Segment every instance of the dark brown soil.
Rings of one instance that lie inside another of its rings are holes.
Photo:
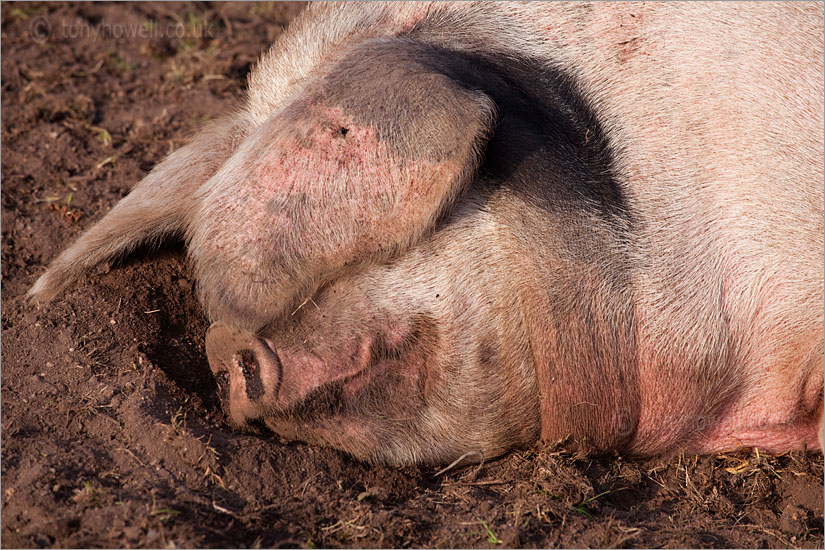
[[[454,546],[823,547],[823,460],[821,454],[792,453],[773,458],[747,451],[707,457],[680,456],[635,462],[618,456],[593,460],[577,458],[552,447],[537,446],[482,465],[436,476],[432,468],[392,468],[362,464],[337,451],[233,432],[225,423],[203,350],[207,322],[195,298],[181,243],[166,244],[160,251],[142,250],[38,309],[22,296],[52,258],[129,191],[130,187],[209,119],[230,108],[242,96],[249,67],[301,7],[289,4],[2,4],[2,547],[215,547]]]

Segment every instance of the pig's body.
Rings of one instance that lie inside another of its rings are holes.
[[[703,453],[742,445],[780,452],[821,443],[823,367],[823,13],[822,4],[419,4],[311,5],[250,76],[249,100],[238,116],[216,124],[157,168],[106,217],[59,257],[31,292],[48,299],[93,266],[151,237],[185,232],[203,303],[215,323],[206,339],[210,363],[219,380],[231,422],[240,426],[259,417],[281,434],[340,447],[360,457],[398,462],[445,462],[471,450],[488,457],[541,438],[585,442],[589,448],[645,454],[684,449]]]

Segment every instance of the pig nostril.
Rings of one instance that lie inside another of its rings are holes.
[[[260,368],[254,352],[248,349],[244,349],[237,352],[236,359],[237,364],[240,368],[246,382],[246,392],[249,399],[257,399],[263,396],[265,391],[261,377]]]

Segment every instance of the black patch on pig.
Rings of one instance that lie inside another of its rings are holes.
[[[500,60],[467,54],[457,58],[452,52],[445,51],[441,54],[452,59],[451,77],[462,80],[466,86],[481,88],[495,101],[498,115],[493,135],[487,144],[478,180],[489,185],[511,185],[520,179],[518,189],[530,194],[529,201],[534,204],[596,211],[609,221],[614,217],[628,219],[629,212],[625,195],[614,174],[612,155],[602,127],[582,95],[577,90],[572,77],[544,62],[517,55]]]
[[[319,422],[325,419],[340,416],[342,408],[342,396],[344,381],[339,381],[323,384],[313,389],[300,401],[281,411],[271,411],[270,416],[290,422]]]
[[[238,364],[242,370],[246,383],[246,393],[248,397],[253,400],[258,399],[264,395],[265,391],[260,375],[260,366],[257,361],[255,354],[252,350],[246,349],[238,351]]]
[[[453,154],[455,144],[466,137],[444,130],[457,126],[447,121],[473,120],[474,106],[455,97],[447,109],[436,109],[432,100],[434,93],[448,94],[438,78],[446,77],[466,91],[485,94],[495,102],[497,118],[485,151],[478,181],[487,186],[503,185],[516,180],[526,180],[518,189],[529,194],[532,203],[570,209],[595,210],[609,221],[619,218],[629,220],[630,214],[625,194],[615,175],[611,149],[602,126],[572,75],[544,60],[532,58],[522,52],[486,53],[482,45],[468,52],[467,44],[445,45],[444,30],[428,28],[424,22],[404,37],[366,41],[354,47],[326,77],[314,101],[339,107],[357,124],[375,129],[378,137],[401,159],[443,161]]]
[[[523,231],[525,250],[532,246],[551,246],[561,257],[595,266],[591,281],[610,288],[600,299],[608,303],[593,304],[594,295],[576,281],[584,274],[570,273],[570,278],[559,278],[557,288],[548,289],[549,304],[558,311],[547,314],[563,320],[557,334],[565,333],[564,320],[575,322],[583,334],[576,334],[580,346],[551,366],[562,374],[573,368],[578,381],[575,389],[598,400],[592,423],[572,419],[570,426],[585,426],[585,432],[598,437],[612,448],[620,448],[631,440],[641,404],[638,373],[632,361],[635,346],[633,301],[625,298],[633,293],[626,266],[631,264],[621,243],[630,242],[635,224],[631,205],[617,171],[614,155],[617,148],[609,141],[603,125],[573,74],[549,58],[538,59],[507,45],[485,43],[468,33],[445,32],[455,21],[423,21],[406,36],[414,43],[416,63],[426,64],[468,89],[484,92],[496,105],[496,119],[475,178],[466,194],[474,201],[493,201],[499,196],[513,196],[526,205],[525,220],[510,220],[520,225],[513,234]],[[625,421],[622,434],[605,433],[618,413]],[[478,360],[483,363],[490,355],[480,348]],[[598,385],[603,378],[612,381],[607,390]],[[609,231],[592,231],[593,221]],[[562,338],[561,349],[574,348]]]

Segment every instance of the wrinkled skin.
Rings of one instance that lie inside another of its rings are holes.
[[[567,440],[589,451],[649,454],[684,450],[704,453],[747,445],[770,451],[822,447],[823,323],[823,20],[822,5],[495,5],[490,4],[312,5],[250,75],[249,98],[239,113],[215,123],[157,167],[105,217],[56,259],[29,292],[35,300],[49,300],[96,265],[130,251],[137,244],[171,234],[185,234],[202,304],[213,321],[206,338],[208,356],[230,424],[244,430],[262,422],[280,435],[341,448],[362,459],[399,463],[445,463],[462,456],[491,457],[538,440]]]

